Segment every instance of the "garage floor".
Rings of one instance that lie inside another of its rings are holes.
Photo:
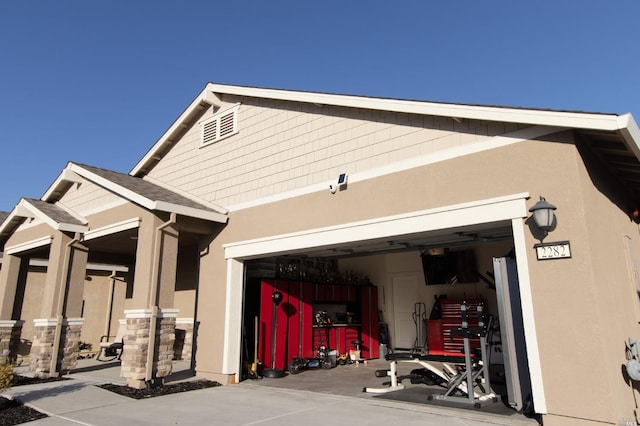
[[[507,417],[511,416],[515,419],[524,420],[525,416],[518,413],[500,401],[478,409],[473,408],[466,404],[436,401],[429,401],[426,397],[430,394],[439,394],[443,393],[443,388],[436,386],[428,386],[421,384],[411,384],[409,379],[401,381],[406,389],[382,394],[364,393],[362,388],[369,387],[382,388],[389,378],[375,378],[375,370],[388,368],[389,363],[383,360],[371,360],[364,364],[350,364],[326,370],[320,369],[310,369],[295,375],[288,374],[282,378],[265,378],[247,381],[256,385],[273,387],[363,398],[376,398],[418,404],[426,404],[441,407],[445,407],[455,410],[461,409],[470,410]],[[416,364],[398,363],[398,375],[409,374],[412,369],[420,367]],[[503,391],[504,387],[496,383],[491,386],[497,394]]]

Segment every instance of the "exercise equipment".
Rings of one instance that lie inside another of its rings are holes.
[[[293,357],[289,365],[288,369],[291,374],[297,374],[304,370],[311,369],[329,369],[333,367],[331,360],[329,356],[329,352],[327,348],[323,346],[318,349],[318,358],[307,358]]]
[[[426,351],[427,347],[427,342],[425,328],[426,330],[426,322],[427,318],[426,305],[421,302],[417,302],[414,306],[414,311],[412,315],[416,330],[416,337],[412,351],[416,353],[422,353]]]
[[[275,290],[272,295],[273,309],[272,320],[272,332],[271,355],[271,368],[263,370],[263,377],[270,378],[281,378],[285,376],[285,371],[281,369],[277,369],[275,366],[276,354],[276,346],[277,324],[277,310],[278,306],[283,299],[282,292]]]
[[[461,327],[451,331],[452,335],[463,337],[463,353],[440,351],[431,351],[427,354],[407,353],[394,353],[386,355],[385,359],[390,362],[389,370],[376,370],[376,377],[391,377],[389,386],[382,388],[364,388],[363,392],[376,393],[385,393],[400,390],[405,388],[401,382],[404,377],[399,377],[397,373],[397,362],[420,364],[423,371],[413,370],[410,376],[412,383],[424,383],[431,382],[447,389],[442,395],[429,395],[427,399],[463,403],[472,405],[476,408],[496,402],[499,397],[491,390],[489,378],[488,366],[485,361],[487,357],[486,350],[486,336],[491,324],[491,317],[485,318],[483,304],[479,303],[477,308],[478,322],[478,327],[469,327],[469,320],[468,315],[469,305],[463,301],[460,305]],[[480,349],[472,352],[470,338],[480,338]],[[462,397],[454,394],[461,393]]]

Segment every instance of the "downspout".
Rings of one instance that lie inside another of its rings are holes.
[[[49,377],[57,377],[61,375],[57,370],[58,354],[60,347],[65,305],[69,283],[69,272],[71,260],[71,254],[72,246],[81,240],[81,233],[75,233],[74,237],[65,247],[65,257],[63,265],[63,274],[62,274],[64,285],[60,287],[56,310],[56,317],[57,321],[54,336],[52,355],[49,372]]]
[[[166,228],[176,223],[177,217],[175,212],[172,212],[168,221],[162,224],[156,228],[156,243],[154,247],[152,278],[149,299],[149,303],[151,310],[148,351],[147,356],[145,376],[145,385],[148,389],[152,386],[155,378],[153,372],[153,360],[155,351],[156,333],[158,310],[158,295],[160,282],[159,269],[161,258],[162,231]]]

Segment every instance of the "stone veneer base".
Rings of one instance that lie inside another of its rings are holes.
[[[127,330],[124,340],[124,346],[121,361],[121,376],[126,379],[128,387],[141,388],[145,387],[152,310],[148,309],[125,310]],[[178,309],[163,309],[158,312],[156,327],[155,347],[152,371],[153,378],[160,379],[169,375],[172,371],[173,349],[175,337],[175,326]]]

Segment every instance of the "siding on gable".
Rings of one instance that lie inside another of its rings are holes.
[[[91,213],[99,211],[112,205],[121,202],[122,198],[88,181],[85,180],[81,185],[74,184],[67,190],[60,200],[63,205],[73,210],[79,214],[85,216]]]
[[[238,115],[238,134],[217,143],[200,148],[200,126],[195,124],[150,172],[149,176],[191,193],[206,200],[224,206],[239,204],[320,183],[329,182],[342,172],[353,174],[405,160],[471,144],[490,137],[519,129],[518,125],[467,120],[459,123],[450,118],[438,117],[251,98],[227,97],[220,111],[238,102],[242,102]],[[210,110],[203,115],[201,121],[211,116],[214,111]]]

